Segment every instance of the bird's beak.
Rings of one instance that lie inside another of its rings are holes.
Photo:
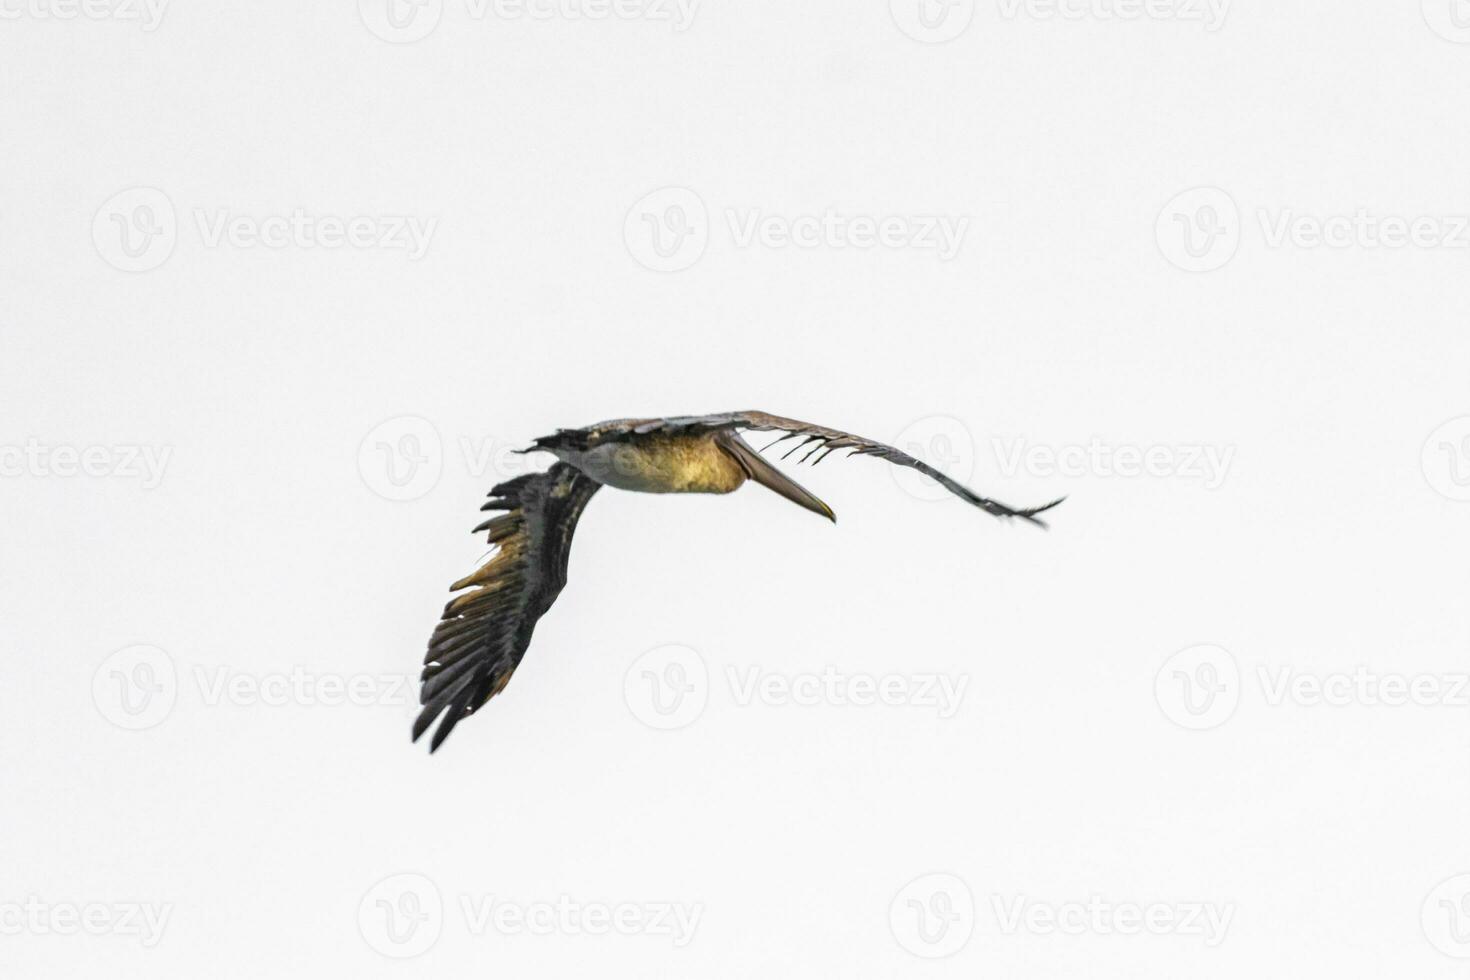
[[[733,434],[720,441],[721,446],[739,462],[749,478],[763,485],[789,500],[836,523],[835,514],[827,504],[776,468],[738,436]]]

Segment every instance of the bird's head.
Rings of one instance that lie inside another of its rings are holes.
[[[579,430],[559,429],[555,434],[536,438],[527,448],[513,451],[520,454],[524,454],[541,451],[550,453],[561,459],[566,460],[568,452],[587,448],[580,444],[583,440],[576,438],[581,434]]]

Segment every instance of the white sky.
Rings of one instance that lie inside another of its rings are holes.
[[[93,8],[103,19],[55,20],[63,0],[0,1],[0,511],[0,726],[6,748],[0,815],[0,969],[6,976],[215,977],[911,976],[1461,977],[1470,947],[1466,675],[1470,444],[1466,275],[1469,40],[1439,2],[1070,4],[1054,19],[1045,4],[863,2],[619,5],[632,19],[433,0],[422,9],[233,2]],[[508,689],[433,756],[410,744],[402,675],[414,675],[447,587],[486,551],[468,535],[487,487],[525,462],[504,452],[550,430],[615,417],[760,408],[899,442],[1015,506],[1070,495],[1047,532],[999,523],[861,458],[794,474],[838,512],[836,528],[755,486],[726,499],[600,493],[577,531],[569,583]],[[166,914],[157,935],[126,925],[129,902]],[[45,933],[92,907],[99,935]],[[1128,934],[1129,914],[1156,916],[1157,933]],[[854,705],[868,684],[899,704]]]

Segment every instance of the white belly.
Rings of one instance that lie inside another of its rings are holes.
[[[571,450],[556,453],[562,458],[605,485],[624,490],[640,492],[671,492],[666,475],[649,466],[644,454],[626,443],[614,443],[601,446],[585,452]]]

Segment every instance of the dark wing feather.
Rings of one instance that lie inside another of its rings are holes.
[[[995,516],[1021,518],[1042,527],[1047,525],[1036,516],[1062,503],[1065,498],[1059,498],[1039,507],[1015,509],[980,495],[920,460],[891,446],[835,429],[757,411],[745,411],[713,415],[620,421],[601,424],[586,431],[601,440],[640,435],[656,431],[676,431],[692,429],[742,429],[760,431],[783,431],[800,440],[788,450],[787,455],[804,448],[806,452],[798,461],[803,461],[818,450],[825,450],[816,460],[837,449],[850,449],[852,455],[870,455],[894,464],[914,469],[928,476],[965,501]]]
[[[506,510],[478,527],[498,549],[477,571],[453,584],[450,591],[466,590],[448,603],[428,645],[419,702],[424,705],[411,731],[414,742],[443,714],[429,746],[435,751],[462,718],[472,713],[505,687],[525,653],[537,621],[550,608],[565,584],[571,539],[581,513],[601,485],[572,466],[559,462],[547,472],[521,476],[494,487],[482,510]]]

